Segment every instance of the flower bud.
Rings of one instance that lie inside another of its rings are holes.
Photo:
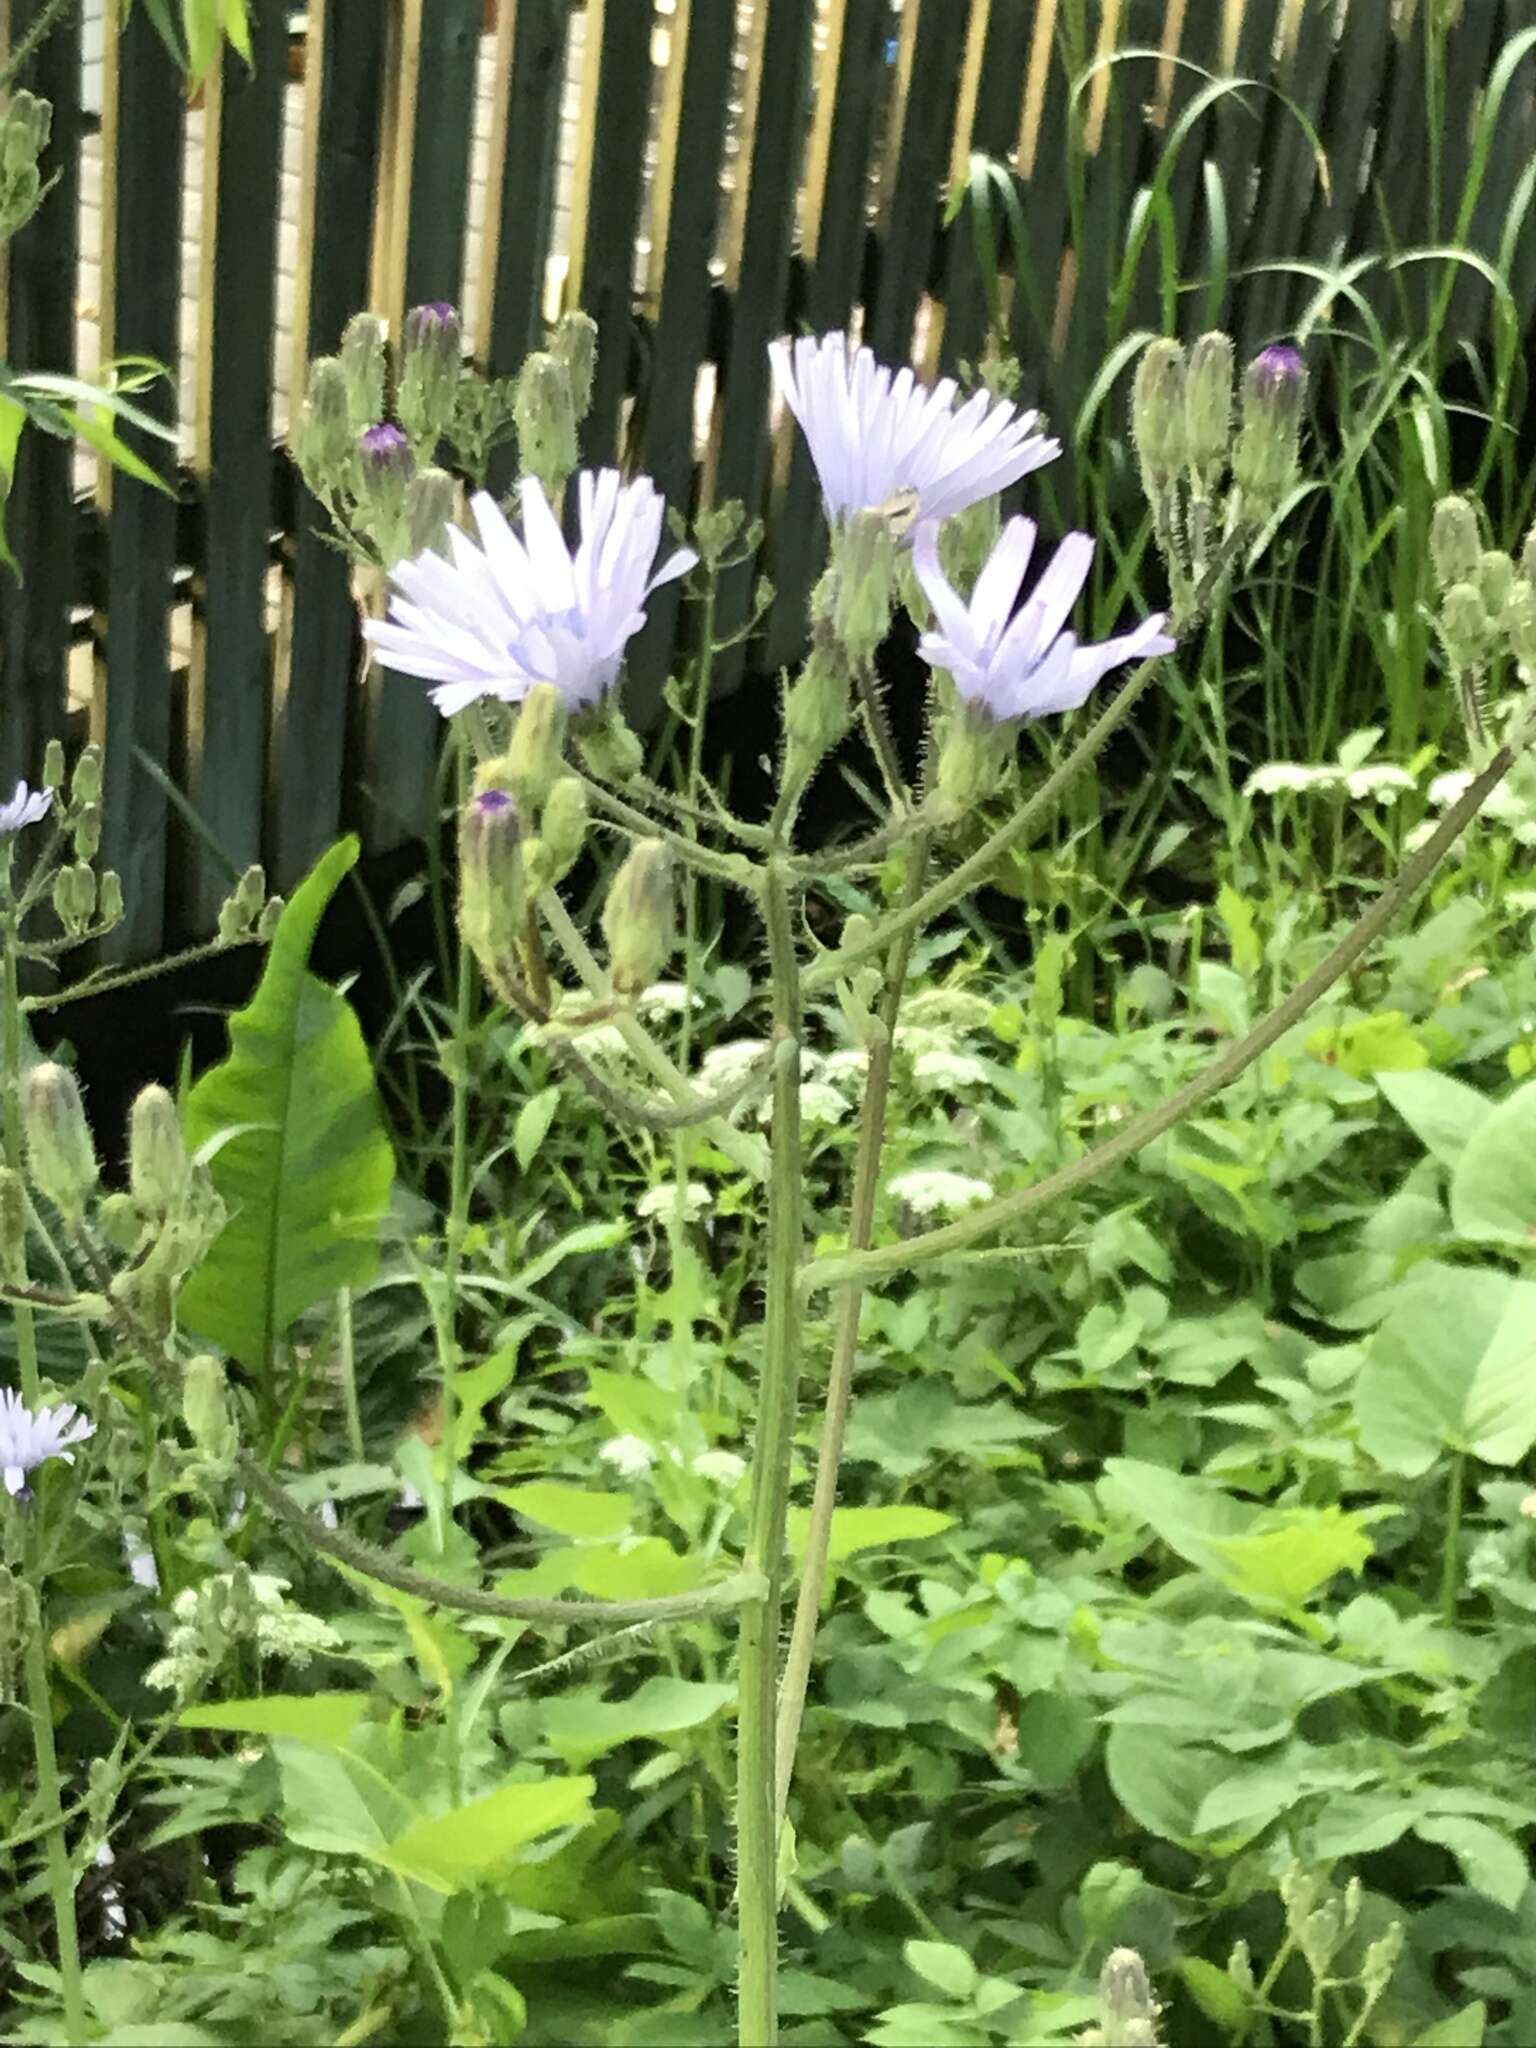
[[[42,784],[45,789],[55,793],[61,789],[65,780],[65,757],[62,743],[56,736],[48,741],[45,750]]]
[[[355,476],[356,432],[352,422],[347,377],[340,360],[332,355],[314,359],[309,368],[305,397],[293,438],[293,453],[306,482],[316,495],[323,496],[349,488]]]
[[[176,1105],[168,1090],[156,1083],[144,1087],[134,1100],[130,1114],[129,1157],[130,1189],[139,1207],[147,1213],[163,1215],[177,1207],[187,1183],[189,1162]]]
[[[635,996],[658,978],[673,947],[674,897],[670,856],[659,840],[642,840],[633,847],[611,882],[602,915],[602,928],[609,955],[611,980],[618,993]]]
[[[225,1368],[220,1360],[208,1354],[199,1354],[188,1361],[183,1374],[182,1407],[183,1420],[194,1443],[207,1459],[220,1464],[232,1458],[239,1445],[230,1416]]]
[[[1380,1998],[1391,1978],[1404,1946],[1404,1926],[1402,1920],[1391,1921],[1384,1933],[1368,1946],[1361,1964],[1358,1982],[1368,2008]]]
[[[856,512],[842,524],[834,540],[832,576],[832,630],[854,664],[860,667],[873,660],[890,626],[898,545],[889,519],[879,509]]]
[[[1439,612],[1439,627],[1448,660],[1454,669],[1476,671],[1485,666],[1492,651],[1493,631],[1483,596],[1475,583],[1466,580],[1446,590]]]
[[[51,903],[55,915],[67,935],[75,936],[86,922],[78,907],[74,866],[67,865],[58,869],[54,875],[51,892]]]
[[[536,352],[527,358],[517,380],[513,406],[522,472],[539,480],[552,503],[557,501],[577,463],[576,412],[573,401],[571,378],[564,364],[554,355]]]
[[[797,789],[807,782],[825,755],[838,745],[850,724],[850,680],[845,665],[830,648],[814,643],[803,667],[784,694],[783,717],[786,747],[784,772],[786,782]]]
[[[623,784],[633,780],[644,767],[644,753],[640,742],[619,711],[616,692],[610,692],[600,705],[584,713],[577,727],[576,735],[583,758],[591,774],[598,779]]]
[[[73,845],[78,859],[87,862],[92,861],[99,851],[102,825],[102,816],[99,804],[92,802],[83,806],[76,815],[72,828]]]
[[[68,1220],[78,1220],[98,1178],[98,1164],[78,1085],[70,1070],[50,1060],[29,1069],[23,1080],[23,1110],[29,1167],[36,1185]]]
[[[1255,1980],[1252,1968],[1250,1948],[1246,1940],[1240,1938],[1233,1946],[1228,1959],[1226,1973],[1229,1978],[1245,1996],[1251,1996],[1255,1988]]]
[[[1491,620],[1496,621],[1500,618],[1507,598],[1515,580],[1514,564],[1509,555],[1500,550],[1490,549],[1482,552],[1478,559],[1474,579],[1482,596]]]
[[[408,556],[413,559],[428,551],[445,554],[447,550],[447,532],[456,508],[456,489],[453,478],[440,468],[427,467],[413,477],[407,486],[405,508]]]
[[[413,307],[405,316],[401,333],[400,364],[396,408],[400,421],[412,443],[429,455],[451,426],[463,364],[462,336],[458,314],[451,304],[432,302]]]
[[[283,913],[284,899],[275,895],[265,903],[256,922],[254,936],[261,944],[269,943],[275,935]]]
[[[1482,550],[1478,518],[1474,505],[1464,496],[1452,495],[1437,500],[1432,516],[1429,539],[1431,562],[1437,586],[1443,592],[1456,583],[1471,580],[1475,575]]]
[[[94,870],[86,860],[73,863],[74,897],[78,917],[82,926],[90,924],[94,916],[96,905],[96,879]]]
[[[1343,1932],[1343,1909],[1339,1898],[1328,1899],[1302,1920],[1296,1931],[1296,1940],[1315,1978],[1326,1977]]]
[[[587,802],[583,785],[575,775],[563,775],[555,782],[545,803],[541,819],[540,835],[552,868],[550,883],[562,879],[579,857],[585,843],[588,820]]]
[[[1180,344],[1170,339],[1153,340],[1141,355],[1135,375],[1132,398],[1132,434],[1148,499],[1160,496],[1176,481],[1185,461],[1185,357]]]
[[[383,322],[372,313],[359,313],[349,321],[342,337],[339,358],[343,374],[349,421],[355,433],[379,420],[384,413],[387,372],[386,330]]]
[[[1502,618],[1503,631],[1513,657],[1532,678],[1536,678],[1536,588],[1519,577],[1514,582],[1505,601]]]
[[[1148,1976],[1141,1956],[1134,1948],[1122,1947],[1110,1951],[1103,1966],[1100,1981],[1101,1995],[1111,2027],[1123,2030],[1127,2023],[1139,2019],[1149,2021],[1155,2016],[1156,2008]]]
[[[246,937],[263,909],[266,895],[266,881],[264,869],[260,864],[252,864],[243,873],[233,890],[220,909],[217,929],[220,940],[227,943]]]
[[[8,1166],[0,1165],[0,1272],[10,1284],[23,1285],[27,1280],[26,1247],[28,1219],[25,1189],[19,1175]]]
[[[99,804],[102,790],[102,751],[99,745],[92,743],[83,748],[77,760],[71,783],[71,804],[78,807]]]
[[[520,704],[504,765],[506,783],[526,815],[539,809],[562,771],[567,717],[565,698],[557,685],[548,681],[535,683]]]
[[[9,237],[29,220],[44,196],[44,185],[38,161],[50,138],[52,109],[49,102],[25,90],[16,91],[0,118],[0,238]]]
[[[366,428],[358,441],[358,507],[360,520],[375,543],[386,566],[391,566],[408,551],[407,491],[416,468],[407,437],[399,427],[386,422]]]
[[[1242,421],[1232,459],[1233,478],[1254,516],[1261,520],[1273,514],[1290,488],[1298,470],[1300,429],[1308,379],[1303,358],[1295,348],[1285,344],[1268,347],[1252,360],[1243,379]]]
[[[459,927],[462,938],[493,979],[505,973],[524,931],[526,896],[519,813],[513,798],[504,790],[488,786],[473,796],[461,815],[459,833]]]
[[[583,310],[573,308],[564,313],[556,324],[552,338],[552,352],[564,369],[568,382],[573,413],[577,421],[584,419],[590,407],[595,364],[597,328],[591,316]]]
[[[1185,380],[1185,455],[1198,495],[1208,497],[1217,489],[1230,447],[1233,385],[1233,343],[1225,333],[1213,331],[1199,337],[1190,349]]]
[[[1536,525],[1534,523],[1523,544],[1520,559],[1520,573],[1525,580],[1536,587]]]
[[[124,902],[121,878],[117,871],[108,869],[101,874],[99,883],[98,922],[110,929],[120,923],[124,913]]]

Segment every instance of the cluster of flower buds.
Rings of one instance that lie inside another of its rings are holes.
[[[330,1626],[286,1601],[290,1581],[238,1565],[230,1572],[217,1574],[178,1594],[172,1605],[174,1624],[168,1637],[166,1655],[145,1673],[145,1682],[156,1689],[172,1691],[183,1699],[218,1671],[239,1644],[253,1644],[257,1657],[280,1657],[301,1667],[317,1652],[336,1646],[338,1639]]]
[[[530,354],[516,379],[513,405],[521,472],[539,480],[552,504],[558,505],[566,484],[578,463],[577,432],[590,407],[595,363],[596,328],[589,315],[575,310],[564,315],[554,330],[548,350]]]
[[[73,859],[61,859],[53,874],[50,903],[66,936],[77,941],[103,936],[120,922],[124,911],[120,877],[111,869],[98,874],[94,864],[99,853],[102,827],[101,807],[102,765],[101,749],[91,744],[81,751],[64,797],[65,773],[62,745],[56,740],[50,742],[45,755],[43,784],[54,798],[53,813],[66,838]]]
[[[1132,429],[1144,489],[1153,514],[1154,532],[1176,593],[1201,594],[1209,576],[1223,568],[1239,541],[1260,529],[1278,510],[1296,481],[1307,383],[1304,361],[1296,348],[1282,344],[1266,347],[1249,364],[1242,377],[1238,423],[1233,434],[1234,349],[1229,336],[1215,330],[1198,338],[1187,350],[1170,338],[1151,342],[1140,358],[1133,388]]]
[[[283,908],[282,897],[268,897],[265,870],[259,863],[253,863],[242,873],[233,890],[220,907],[216,926],[218,939],[224,944],[236,944],[251,941],[266,942],[274,933]]]
[[[1501,659],[1512,658],[1525,685],[1536,683],[1536,526],[1527,536],[1518,563],[1506,552],[1484,546],[1477,508],[1466,497],[1450,495],[1436,503],[1430,529],[1431,565],[1438,596],[1437,625],[1471,743],[1480,748],[1487,740],[1481,702],[1490,676]]]
[[[602,914],[602,930],[608,953],[610,975],[615,991],[624,996],[636,996],[658,979],[671,953],[675,938],[675,892],[671,858],[665,845],[657,840],[639,840],[631,849],[610,883]]]
[[[188,1155],[175,1102],[165,1088],[152,1083],[136,1096],[129,1118],[129,1191],[110,1194],[99,1204],[98,1221],[107,1238],[133,1260],[114,1280],[113,1293],[156,1336],[167,1336],[173,1326],[176,1291],[208,1250],[227,1216],[205,1163]]]
[[[1158,2048],[1156,2021],[1159,2010],[1142,1958],[1136,1950],[1124,1947],[1112,1950],[1105,1960],[1100,1979],[1102,2025],[1078,2037],[1083,2048]]]
[[[40,158],[50,139],[52,111],[49,101],[24,90],[16,91],[0,115],[0,242],[14,233],[34,215],[47,191],[40,168]]]
[[[854,679],[869,670],[889,630],[897,592],[900,542],[911,507],[905,505],[858,510],[834,526],[830,561],[811,597],[811,645],[806,661],[785,692],[782,715],[785,738],[784,779],[789,786],[802,789],[826,754],[836,748],[851,724]]]

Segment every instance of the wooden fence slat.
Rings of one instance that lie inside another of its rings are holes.
[[[20,776],[37,783],[46,739],[64,731],[69,613],[74,591],[73,451],[68,443],[28,426],[21,438],[7,509],[7,531],[22,581],[0,566],[0,777],[11,784]],[[0,356],[20,369],[68,373],[75,363],[75,283],[78,240],[80,35],[78,19],[68,11],[25,64],[17,83],[52,101],[52,138],[39,168],[57,181],[31,221],[11,241],[4,330],[0,334]],[[11,0],[10,28],[13,47],[42,11],[43,0]]]
[[[1220,182],[1228,235],[1227,280],[1223,292],[1206,300],[1201,322],[1230,328],[1235,295],[1245,293],[1247,287],[1233,278],[1247,237],[1247,225],[1254,201],[1251,186],[1274,102],[1257,83],[1238,94],[1223,96],[1214,110],[1214,130],[1209,143],[1210,160]],[[1270,77],[1280,0],[1240,0],[1235,14],[1229,4],[1223,20],[1223,69],[1231,76],[1266,82]],[[1206,240],[1189,259],[1191,269],[1198,272],[1207,265],[1213,224],[1203,200],[1200,214]]]
[[[1377,110],[1390,33],[1388,10],[1367,10],[1342,39],[1334,55],[1323,106],[1321,134],[1329,165],[1329,189],[1320,188],[1303,236],[1298,234],[1298,249],[1317,263],[1330,263],[1348,235],[1359,209],[1361,155]]]
[[[972,0],[908,0],[902,18],[903,49],[897,99],[886,137],[886,160],[890,170],[882,211],[878,278],[865,336],[877,356],[890,363],[910,359],[918,303],[927,286],[940,220],[940,189],[953,135],[955,91],[966,44]]]
[[[972,17],[971,43],[979,64],[967,132],[957,129],[951,164],[951,184],[965,176],[971,154],[979,152],[998,159],[1005,158],[1017,134],[1032,23],[1026,10],[1006,4],[1006,0],[988,0]],[[968,202],[947,232],[944,256],[942,331],[938,365],[945,374],[954,374],[963,360],[975,359],[985,339],[988,317],[983,276],[977,256],[974,228]],[[1000,242],[999,261],[1005,264],[1007,227],[993,208]]]
[[[571,215],[573,249],[566,301],[587,310],[597,325],[597,352],[591,407],[580,433],[583,464],[596,467],[612,464],[618,455],[623,404],[631,383],[633,269],[652,78],[651,49],[652,9],[629,0],[588,0],[581,119]]]
[[[884,53],[891,20],[889,0],[845,0],[829,12],[804,184],[802,243],[807,270],[802,322],[806,331],[818,335],[847,325],[862,287],[869,231],[869,173],[875,118],[891,72]],[[808,591],[826,556],[827,530],[816,473],[803,437],[788,420],[782,429],[789,443],[787,479],[773,510],[769,560],[775,595],[762,661],[769,673],[797,659],[805,643]]]
[[[1182,60],[1159,74],[1159,107],[1164,117],[1157,138],[1156,159],[1169,147],[1191,101],[1223,73],[1224,20],[1221,8],[1194,0],[1168,0],[1163,44]],[[1199,118],[1183,141],[1167,187],[1174,225],[1179,277],[1186,283],[1202,273],[1206,230],[1203,167],[1218,139],[1215,107]],[[1187,312],[1181,302],[1175,317],[1181,331],[1196,331],[1200,300],[1192,295]],[[1149,325],[1161,329],[1162,309],[1155,291],[1151,294]]]
[[[237,870],[260,858],[272,660],[266,614],[272,507],[272,366],[281,135],[287,74],[287,10],[266,5],[252,13],[253,66],[227,51],[206,92],[195,466],[203,511],[188,707],[188,772],[192,802],[229,863]],[[187,918],[199,935],[211,929],[229,886],[229,868],[200,841],[187,846]]]
[[[370,220],[377,175],[385,21],[377,0],[312,0],[308,11],[305,151],[289,417],[297,420],[309,358],[336,350],[346,321],[367,299]],[[296,475],[285,665],[275,708],[270,805],[274,881],[288,892],[335,836],[341,825],[349,709],[354,701],[358,654],[357,616],[348,564],[329,539],[327,515]]]
[[[1273,96],[1267,113],[1258,194],[1240,259],[1244,264],[1282,260],[1295,252],[1319,176],[1313,147],[1293,112]],[[1296,9],[1296,40],[1276,82],[1316,131],[1333,56],[1332,0],[1289,0]],[[1246,281],[1238,326],[1239,360],[1244,360],[1277,337],[1313,293],[1311,282],[1290,272],[1275,270],[1256,274]]]
[[[105,568],[92,707],[92,736],[104,747],[102,860],[123,876],[125,920],[103,944],[103,958],[115,961],[151,957],[162,945],[165,912],[167,807],[163,787],[139,759],[168,763],[174,718],[169,623],[176,555],[176,498],[103,467],[97,495],[104,517]],[[169,365],[176,362],[181,295],[181,203],[184,151],[183,87],[143,9],[125,23],[114,8],[104,22],[101,334],[103,356],[141,352]],[[123,437],[162,474],[174,470],[168,446],[127,428]],[[145,396],[146,409],[171,422],[176,411],[174,389],[163,388]]]
[[[650,302],[653,312],[642,387],[639,468],[653,479],[670,506],[687,513],[695,491],[694,420],[696,383],[707,345],[711,302],[710,258],[717,233],[721,166],[735,39],[733,14],[704,0],[679,0],[671,22],[672,44],[655,171]],[[630,715],[645,723],[653,712],[674,654],[681,608],[681,585],[664,585],[650,600],[646,627],[633,644],[626,668]]]
[[[722,367],[706,487],[708,502],[742,501],[750,516],[760,510],[768,473],[767,417],[770,385],[767,345],[782,329],[801,158],[814,0],[767,0],[748,88],[751,162],[741,161],[732,229],[727,282],[733,293],[729,344]],[[748,618],[754,569],[747,563],[721,579],[717,620],[722,637],[738,629]],[[728,693],[743,672],[744,648],[739,644],[719,658],[716,687]]]
[[[1441,245],[1453,241],[1461,198],[1469,169],[1481,87],[1496,59],[1500,14],[1497,0],[1487,0],[1483,7],[1466,9],[1456,26],[1445,34],[1444,91],[1445,119],[1441,136],[1438,219],[1426,220],[1426,239]],[[1448,309],[1449,333],[1460,336],[1486,317],[1488,288],[1483,279],[1465,265],[1457,265]],[[1443,280],[1439,265],[1420,269],[1427,298],[1438,303]]]
[[[469,141],[483,0],[430,0],[430,34],[422,0],[405,0],[398,22],[396,99],[385,114],[381,145],[381,188],[390,187],[388,223],[378,237],[379,261],[374,295],[396,335],[406,308],[436,298],[456,303],[461,292],[469,170]],[[442,722],[421,682],[374,667],[365,692],[365,771],[364,836],[369,852],[382,852],[431,831],[437,754]]]
[[[1051,389],[1050,362],[1053,318],[1061,282],[1071,166],[1071,91],[1074,53],[1071,21],[1060,17],[1057,0],[1039,0],[1032,26],[1015,163],[1024,186],[1022,216],[1029,240],[1027,249],[1016,253],[1016,272],[1011,325],[1014,351],[1021,365],[1020,395],[1026,404],[1041,405]]]
[[[481,360],[491,376],[511,375],[542,339],[545,277],[554,224],[560,130],[569,25],[569,0],[501,0],[494,80],[493,126],[487,180],[487,205],[483,241]],[[490,483],[497,492],[508,488],[515,465],[515,451],[504,447],[493,461]]]

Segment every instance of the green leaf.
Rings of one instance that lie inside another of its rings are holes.
[[[1366,1524],[1378,1510],[1348,1511],[1331,1506],[1324,1508],[1277,1509],[1260,1516],[1253,1527],[1242,1535],[1219,1539],[1212,1547],[1226,1566],[1229,1584],[1244,1598],[1296,1608],[1342,1571],[1359,1571],[1375,1548],[1366,1532]]]
[[[629,1527],[634,1504],[631,1496],[620,1493],[600,1493],[553,1481],[534,1481],[494,1490],[497,1499],[520,1514],[560,1534],[574,1538],[613,1539]]]
[[[1469,1140],[1458,1163],[1451,1185],[1451,1217],[1458,1234],[1476,1240],[1530,1246],[1536,1242],[1536,1082],[1529,1082],[1494,1107]]]
[[[1365,1450],[1384,1468],[1407,1477],[1421,1477],[1447,1448],[1469,1450],[1495,1464],[1517,1463],[1536,1440],[1536,1283],[1491,1271],[1437,1266],[1418,1269],[1399,1290],[1395,1307],[1370,1342],[1354,1391],[1355,1418]]]
[[[828,1554],[829,1562],[837,1563],[860,1551],[930,1537],[951,1526],[955,1517],[916,1505],[887,1505],[868,1507],[839,1507],[833,1513]],[[792,1510],[789,1520],[789,1542],[796,1559],[804,1556],[809,1518],[809,1510]]]
[[[659,1739],[703,1725],[736,1700],[734,1685],[697,1682],[661,1675],[648,1680],[623,1700],[604,1700],[593,1691],[566,1693],[548,1707],[545,1740],[565,1762],[578,1765],[631,1741]]]
[[[959,2000],[969,1999],[974,1991],[979,1975],[976,1965],[965,1950],[951,1943],[909,1939],[903,1945],[903,1954],[910,1968],[925,1981],[950,1997]]]
[[[1378,1088],[1434,1158],[1454,1169],[1472,1138],[1495,1107],[1482,1093],[1432,1068],[1415,1071],[1382,1071],[1375,1076]]]
[[[1456,1858],[1467,1884],[1512,1912],[1518,1908],[1532,1875],[1524,1852],[1508,1837],[1482,1821],[1452,1813],[1416,1819],[1412,1830],[1423,1840],[1442,1846]]]
[[[273,1753],[278,1765],[286,1833],[293,1843],[327,1853],[363,1856],[380,1862],[386,1845],[415,1819],[414,1809],[380,1769],[355,1752],[319,1748],[302,1741],[280,1737],[273,1739]]]
[[[559,1086],[550,1086],[532,1096],[523,1106],[516,1120],[513,1137],[513,1150],[520,1168],[526,1171],[546,1137],[560,1098]]]
[[[208,1729],[272,1736],[285,1736],[323,1747],[344,1747],[366,1710],[369,1697],[363,1693],[334,1692],[307,1696],[276,1695],[189,1706],[178,1715],[177,1724],[183,1728]]]
[[[1182,1743],[1166,1730],[1119,1722],[1111,1727],[1106,1743],[1105,1764],[1111,1787],[1126,1812],[1143,1828],[1174,1842],[1188,1842],[1196,1835],[1198,1810],[1217,1771],[1211,1751]]]
[[[590,1777],[570,1777],[511,1784],[445,1814],[416,1820],[372,1859],[448,1894],[469,1888],[518,1849],[541,1836],[589,1820],[594,1782]]]
[[[1412,2048],[1482,2048],[1486,2028],[1487,2010],[1484,2001],[1477,2001],[1435,2023],[1415,2037]]]
[[[5,526],[5,510],[14,476],[19,439],[28,417],[25,406],[0,391],[0,562],[17,572],[18,566],[8,544]]]
[[[1097,1729],[1097,1717],[1087,1702],[1072,1695],[1053,1691],[1036,1691],[1023,1701],[1018,1718],[1017,1758],[1042,1786],[1057,1787],[1067,1784],[1092,1748]]]
[[[186,1100],[187,1144],[198,1150],[225,1132],[235,1133],[211,1155],[210,1173],[230,1212],[227,1224],[180,1296],[183,1322],[253,1371],[265,1372],[276,1345],[298,1317],[342,1288],[365,1286],[377,1265],[379,1231],[395,1168],[368,1053],[356,1015],[343,995],[308,972],[307,961],[322,912],[359,853],[356,838],[346,838],[322,857],[283,911],[259,987],[248,1006],[229,1019],[230,1056],[199,1079]]]

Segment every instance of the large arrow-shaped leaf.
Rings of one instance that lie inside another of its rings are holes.
[[[180,1298],[183,1322],[257,1374],[266,1376],[276,1344],[299,1316],[340,1289],[365,1284],[376,1267],[379,1230],[395,1167],[368,1054],[356,1015],[342,994],[310,973],[307,959],[324,908],[359,854],[356,838],[347,838],[322,857],[283,911],[259,987],[249,1005],[230,1019],[230,1056],[199,1078],[187,1099],[186,1138],[194,1149],[222,1133],[234,1133],[213,1151],[210,1170],[230,1218]]]

